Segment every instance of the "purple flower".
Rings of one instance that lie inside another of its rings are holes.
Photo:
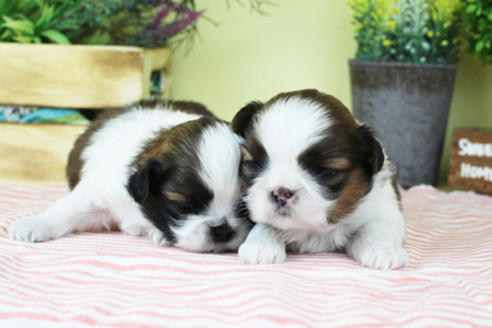
[[[191,25],[195,24],[204,12],[204,10],[200,11],[196,11],[184,5],[179,5],[171,0],[163,0],[160,4],[162,7],[153,19],[146,26],[140,35],[141,39],[138,43],[165,43],[166,40],[180,33]],[[174,13],[174,21],[164,25],[164,20],[169,17],[170,13]]]
[[[204,11],[197,12],[190,10],[186,13],[186,16],[179,20],[173,23],[169,26],[168,32],[170,36],[171,37],[178,34],[188,27],[189,26],[195,23],[200,17],[203,13]]]

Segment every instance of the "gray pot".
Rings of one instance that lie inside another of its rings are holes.
[[[435,185],[437,181],[440,160],[453,90],[456,69],[456,65],[418,64],[349,60],[351,81],[353,110],[358,120],[373,128],[380,142],[398,168],[398,181],[402,186],[407,187],[422,183]]]

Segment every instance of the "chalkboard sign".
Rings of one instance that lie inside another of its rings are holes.
[[[453,132],[449,174],[449,185],[462,189],[472,190],[482,193],[492,194],[492,130],[476,128],[455,128]]]

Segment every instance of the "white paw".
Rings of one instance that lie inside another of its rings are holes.
[[[161,230],[157,229],[151,229],[148,234],[149,235],[156,246],[167,246],[170,244],[169,243]]]
[[[239,247],[238,254],[241,261],[246,264],[268,264],[281,263],[285,261],[286,257],[285,245],[281,243],[272,241],[254,240],[247,240]]]
[[[347,250],[348,254],[358,262],[364,266],[377,269],[398,269],[406,267],[409,263],[409,259],[406,251],[400,246],[376,245],[365,245],[363,246],[359,244],[358,246],[349,246]]]
[[[37,242],[44,241],[56,238],[55,232],[52,226],[43,222],[43,220],[34,216],[33,217],[23,218],[15,221],[11,223],[8,229],[8,234],[11,239],[29,242]]]

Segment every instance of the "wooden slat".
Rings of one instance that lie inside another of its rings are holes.
[[[0,183],[19,183],[42,184],[65,183],[65,167],[69,152],[76,138],[85,130],[86,126],[47,124],[16,124],[2,123],[0,126]]]
[[[164,68],[169,61],[170,49],[160,49],[146,50],[136,47],[109,46],[55,45],[40,45],[8,43],[0,43],[0,104],[9,105],[25,105],[72,108],[102,108],[123,106],[148,96],[149,90],[150,70]]]
[[[145,93],[144,97],[150,97],[150,80],[151,74],[153,70],[159,70],[163,72],[161,75],[161,87],[163,90],[163,96],[167,98],[171,98],[170,75],[170,64],[171,50],[168,48],[160,48],[156,49],[144,49],[143,72],[144,81],[143,79]]]

